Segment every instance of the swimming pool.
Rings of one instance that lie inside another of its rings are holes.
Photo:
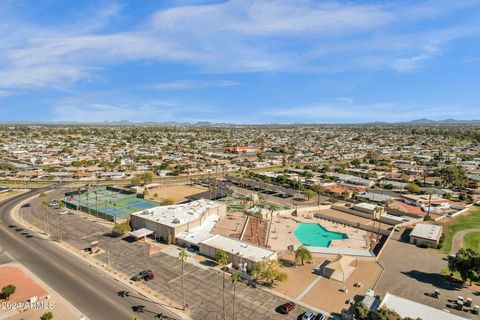
[[[295,228],[294,233],[296,237],[304,246],[321,247],[329,247],[332,240],[337,240],[348,239],[347,235],[343,233],[333,232],[329,231],[319,224],[305,223],[301,223]]]

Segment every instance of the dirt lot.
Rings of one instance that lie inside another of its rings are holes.
[[[16,289],[15,293],[10,297],[9,301],[18,302],[25,302],[30,298],[34,296],[40,297],[44,297],[48,295],[48,292],[41,287],[22,270],[16,266],[2,266],[0,269],[0,288],[10,284],[14,285]]]
[[[160,201],[164,199],[172,199],[176,203],[186,199],[185,197],[202,192],[209,190],[202,187],[194,186],[196,187],[190,186],[169,186],[167,187],[160,187],[149,190],[149,198],[153,200]]]

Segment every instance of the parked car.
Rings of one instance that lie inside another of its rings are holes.
[[[131,279],[134,281],[139,281],[143,280],[148,281],[154,279],[154,275],[152,271],[150,270],[145,270],[140,272]]]
[[[52,208],[59,208],[59,204],[57,200],[51,200],[48,206]]]
[[[62,211],[57,214],[59,215],[67,215],[72,214],[71,211],[65,210],[67,211]]]
[[[326,315],[321,313],[318,313],[315,319],[316,320],[326,320],[328,319]]]
[[[314,320],[314,319],[316,315],[316,313],[310,310],[306,311],[303,315],[301,319],[304,320]]]
[[[279,307],[278,310],[279,313],[287,315],[288,314],[294,309],[296,308],[296,304],[292,302],[287,302]]]

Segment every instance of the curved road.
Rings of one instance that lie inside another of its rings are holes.
[[[12,209],[21,201],[49,188],[44,188],[28,192],[4,201],[0,203],[0,217],[3,224],[0,224],[0,245],[16,259],[58,292],[90,319],[99,320],[131,320],[135,315],[138,319],[153,320],[156,314],[162,314],[171,318],[166,319],[179,319],[157,304],[133,292],[129,288],[109,277],[100,271],[69,254],[43,238],[35,236],[34,232],[29,232],[35,237],[27,238],[8,226],[16,224],[11,215]],[[134,306],[144,306],[144,312],[138,313],[133,311]],[[121,291],[130,291],[130,296],[120,297],[117,293]]]
[[[450,252],[450,255],[455,255],[461,247],[462,249],[463,247],[464,241],[464,237],[467,233],[474,232],[480,232],[480,228],[474,228],[470,229],[465,229],[458,232],[453,236],[452,243],[452,248]]]

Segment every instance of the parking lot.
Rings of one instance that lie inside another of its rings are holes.
[[[387,291],[392,294],[412,300],[440,309],[447,309],[451,312],[469,318],[478,319],[478,316],[470,314],[466,312],[454,310],[447,306],[451,304],[458,296],[468,297],[472,298],[474,304],[480,304],[480,296],[478,292],[466,287],[463,283],[453,282],[448,280],[441,276],[440,272],[447,265],[446,256],[433,249],[425,249],[419,248],[405,241],[409,235],[405,233],[402,237],[400,233],[396,233],[394,238],[389,241],[378,262],[385,268],[384,272],[375,288],[375,293],[384,296]],[[441,294],[439,299],[428,296],[438,288]]]
[[[169,255],[161,252],[153,256],[148,255],[149,246],[142,242],[131,242],[118,238],[111,238],[110,233],[112,224],[89,217],[84,214],[58,215],[59,209],[48,209],[49,215],[49,229],[53,239],[60,237],[71,246],[81,250],[89,247],[91,241],[98,241],[100,249],[105,250],[96,256],[98,260],[129,276],[133,276],[141,270],[150,269],[155,273],[155,279],[151,281],[142,283],[178,304],[182,302],[180,273],[181,269],[180,261]],[[186,300],[193,319],[222,319],[222,275],[217,269],[203,268],[186,263],[184,280]],[[285,299],[259,288],[253,288],[243,283],[237,283],[236,288],[235,312],[237,319],[297,319],[307,309],[299,307],[286,316],[276,313],[275,308],[284,303]],[[43,210],[39,202],[36,200],[31,202],[32,207],[23,213],[24,219],[40,228],[43,228]],[[226,292],[226,315],[231,318],[232,310],[233,286],[227,279]],[[48,193],[48,199],[61,196],[62,192]],[[60,225],[61,235],[57,232]]]

